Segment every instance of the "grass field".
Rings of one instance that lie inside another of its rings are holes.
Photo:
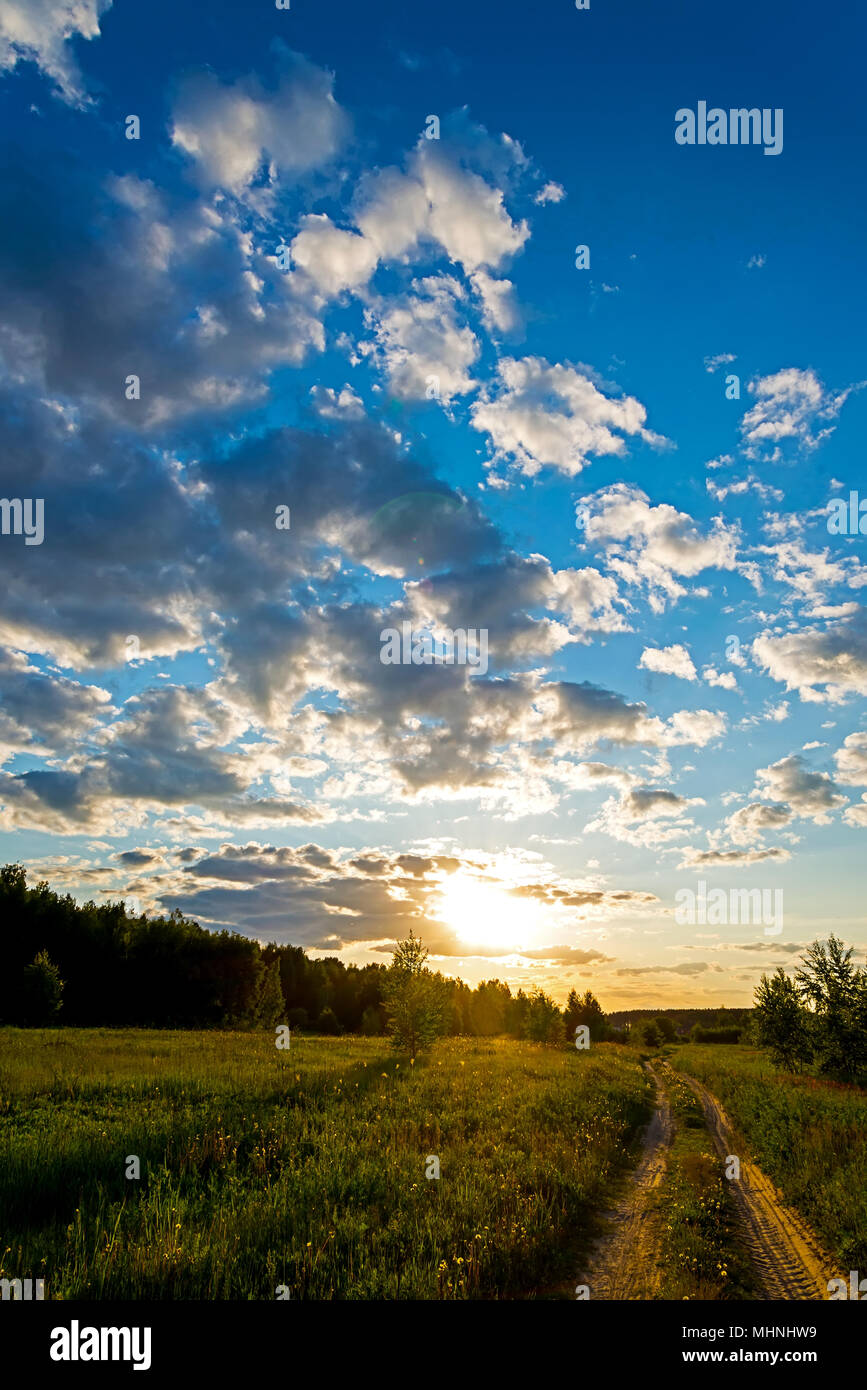
[[[794,1076],[779,1071],[762,1052],[745,1046],[687,1046],[669,1049],[673,1066],[699,1078],[720,1101],[760,1167],[776,1182],[786,1200],[804,1216],[845,1270],[867,1268],[867,1092],[811,1076]]]
[[[0,1277],[45,1277],[47,1298],[272,1300],[282,1284],[293,1298],[482,1298],[543,1296],[573,1280],[590,1224],[650,1107],[648,1086],[633,1049],[602,1044],[587,1054],[506,1040],[442,1040],[427,1059],[397,1061],[383,1039],[293,1037],[291,1051],[278,1051],[271,1033],[2,1029],[0,1041]],[[141,1180],[124,1176],[131,1154],[141,1159]],[[440,1179],[424,1176],[431,1154],[440,1161]]]

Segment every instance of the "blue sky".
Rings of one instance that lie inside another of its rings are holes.
[[[859,857],[867,825],[865,538],[828,533],[827,504],[863,486],[864,366],[862,19],[796,4],[752,6],[546,5],[294,5],[0,3],[0,112],[5,130],[0,338],[4,497],[44,499],[44,542],[0,535],[0,817],[5,855],[82,899],[124,896],[147,913],[179,907],[202,922],[361,961],[386,959],[395,937],[419,930],[443,971],[549,989],[593,988],[605,1007],[747,1004],[758,975],[833,930],[864,953]],[[384,665],[379,633],[407,620],[417,629],[486,631],[489,667]],[[783,111],[783,147],[677,144],[674,113],[698,106]],[[674,894],[698,886],[784,892],[784,928],[771,936],[761,921],[679,924]]]

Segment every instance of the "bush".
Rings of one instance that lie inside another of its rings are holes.
[[[45,951],[41,951],[23,971],[21,989],[18,1004],[18,1012],[21,1022],[30,1026],[45,1026],[52,1023],[61,1009],[64,983],[58,970]]]
[[[364,1036],[378,1036],[382,1034],[383,1030],[383,1025],[380,1010],[374,1006],[367,1006],[363,1012],[361,1022],[361,1031]]]
[[[662,1035],[656,1021],[652,1020],[644,1020],[639,1027],[639,1039],[641,1043],[650,1048],[658,1048],[663,1043]]]
[[[537,990],[529,996],[529,1004],[525,1025],[525,1035],[529,1040],[549,1044],[563,1044],[565,1031],[563,1017],[555,1003],[541,990]]]
[[[326,1006],[319,1015],[316,1025],[316,1031],[321,1034],[333,1035],[337,1035],[344,1032],[334,1012],[330,1007]]]
[[[741,1029],[737,1028],[707,1029],[696,1024],[691,1031],[690,1036],[691,1041],[696,1043],[733,1044],[739,1043],[741,1038]]]

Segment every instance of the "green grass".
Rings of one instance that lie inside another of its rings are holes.
[[[382,1039],[293,1037],[291,1052],[279,1052],[270,1033],[1,1029],[0,1034],[0,1276],[45,1278],[47,1298],[273,1299],[278,1285],[286,1285],[293,1299],[527,1297],[572,1278],[592,1220],[648,1111],[648,1085],[631,1050],[601,1044],[587,1054],[504,1040],[443,1040],[426,1059],[397,1061]],[[127,1155],[141,1158],[142,1180],[125,1179]],[[440,1180],[424,1177],[428,1154],[440,1158]]]
[[[698,1077],[720,1101],[755,1161],[779,1187],[786,1201],[802,1214],[846,1270],[867,1268],[867,1091],[808,1076],[793,1076],[777,1069],[763,1052],[744,1046],[689,1045],[672,1050],[671,1064]]]
[[[666,1174],[660,1188],[657,1204],[662,1225],[663,1252],[659,1297],[668,1300],[715,1300],[752,1299],[757,1297],[748,1260],[738,1243],[735,1211],[721,1160],[715,1151],[700,1104],[687,1084],[657,1061],[668,1088],[675,1125],[675,1133]]]

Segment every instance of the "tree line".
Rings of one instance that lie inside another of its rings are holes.
[[[390,987],[401,975],[398,951],[391,964],[348,965],[333,956],[314,960],[298,945],[261,944],[236,932],[207,930],[177,911],[157,918],[130,914],[123,902],[78,905],[70,895],[58,895],[44,880],[29,888],[24,867],[14,864],[0,868],[0,917],[4,968],[0,974],[0,1023],[26,1025],[193,1027],[271,1026],[279,1022],[321,1033],[384,1034],[392,1030],[397,999]],[[436,1015],[436,1031],[449,1035],[512,1036],[543,1042],[562,1041],[584,1023],[595,1041],[612,1034],[601,1008],[589,990],[582,998],[573,990],[563,1011],[541,990],[511,992],[509,985],[494,978],[471,989],[464,981],[432,972],[415,959],[413,990]]]

